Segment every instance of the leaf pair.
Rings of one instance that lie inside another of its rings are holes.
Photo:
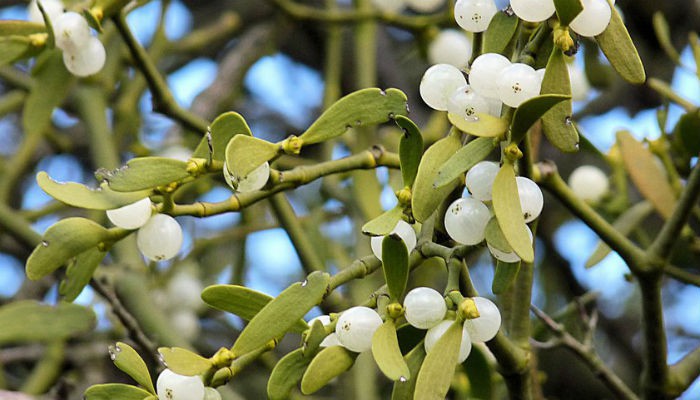
[[[87,389],[85,395],[85,400],[110,400],[114,399],[137,400],[156,400],[157,396],[156,391],[153,385],[149,371],[144,361],[132,347],[122,342],[118,342],[109,349],[111,359],[117,367],[137,382],[141,387],[121,383],[113,384],[106,384],[94,385]]]

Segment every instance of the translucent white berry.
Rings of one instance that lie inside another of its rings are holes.
[[[222,400],[222,397],[220,393],[215,389],[211,387],[206,387],[205,389],[205,393],[204,400]]]
[[[224,167],[223,170],[225,180],[230,187],[236,191],[241,193],[254,191],[262,189],[266,184],[269,177],[270,170],[269,163],[265,162],[253,170],[245,177],[241,179],[237,179],[229,173],[228,168]]]
[[[541,86],[546,70],[545,68],[541,68],[536,70],[535,71],[535,72],[539,80],[539,82],[540,86]]]
[[[192,274],[188,272],[179,272],[172,277],[168,283],[167,288],[167,293],[170,306],[174,308],[183,308],[193,310],[202,305],[201,294],[204,288],[200,280],[198,279]]]
[[[425,13],[436,11],[438,9],[445,3],[445,0],[405,0],[409,7],[418,12]]]
[[[540,214],[543,208],[543,195],[541,190],[535,182],[525,177],[517,176],[516,181],[517,187],[524,218],[526,223],[528,223],[536,219]]]
[[[472,319],[466,319],[464,322],[464,329],[468,332],[469,336],[473,342],[485,342],[491,340],[497,333],[501,324],[501,315],[499,310],[495,304],[490,300],[482,297],[474,297],[473,300],[480,315],[478,318]]]
[[[156,386],[159,400],[203,400],[205,395],[205,387],[199,376],[185,376],[177,374],[169,369],[165,369],[158,377]]]
[[[450,237],[458,243],[466,245],[474,245],[484,241],[485,229],[491,217],[489,210],[481,201],[468,197],[458,199],[453,202],[445,213],[444,222],[445,228]]]
[[[459,88],[467,84],[465,77],[457,67],[449,64],[437,64],[432,66],[424,73],[419,88],[421,97],[428,106],[436,110],[446,111],[449,97]]]
[[[520,261],[520,257],[513,251],[506,252],[499,249],[493,246],[487,241],[487,246],[491,254],[498,260],[508,263],[514,263]],[[529,235],[532,243],[533,238],[532,233],[528,227],[527,231]]]
[[[515,63],[503,69],[497,83],[499,98],[503,103],[511,107],[517,107],[523,102],[540,94],[541,80],[533,68],[527,64]]]
[[[444,320],[428,330],[426,334],[424,344],[426,352],[429,353],[440,338],[455,321],[449,320]],[[458,358],[458,363],[461,363],[465,361],[471,351],[472,346],[468,331],[462,328],[462,335]]]
[[[444,29],[433,39],[428,47],[428,61],[432,64],[449,64],[459,68],[464,68],[468,65],[468,61],[472,53],[472,42],[463,32],[455,29]]]
[[[494,99],[499,99],[497,82],[504,69],[511,65],[510,61],[505,57],[496,53],[486,53],[477,57],[471,65],[469,75],[469,83],[471,88],[483,97]]]
[[[574,170],[569,177],[568,184],[577,197],[587,201],[597,202],[609,191],[609,181],[607,176],[603,171],[596,167],[591,165],[583,165]]]
[[[52,21],[55,37],[55,46],[65,51],[76,52],[88,44],[88,41],[91,37],[89,25],[83,16],[75,12],[66,12],[61,15],[54,21]]]
[[[106,53],[103,45],[97,37],[90,37],[86,44],[80,48],[74,51],[64,50],[63,55],[63,61],[68,71],[77,76],[82,77],[93,75],[100,71],[104,65],[106,60]]]
[[[555,6],[553,0],[511,0],[510,5],[514,12],[520,19],[531,22],[540,22],[545,20],[552,16],[555,11]]]
[[[147,197],[136,202],[119,208],[105,211],[109,220],[116,226],[121,228],[130,230],[137,229],[144,225],[150,219],[152,210],[150,199]]]
[[[320,347],[328,347],[337,345],[341,345],[335,332],[331,332],[333,333],[328,334],[320,344]],[[314,322],[314,321],[318,320],[325,326],[329,325],[331,322],[330,316],[326,315],[321,315],[310,320],[307,325],[311,326]]]
[[[170,317],[171,324],[182,337],[187,340],[194,340],[199,334],[200,330],[199,319],[194,311],[185,309],[181,309],[175,311]]]
[[[569,25],[572,30],[582,36],[591,37],[601,34],[607,27],[610,21],[612,13],[610,6],[606,0],[583,0],[583,11],[574,18]]]
[[[458,115],[467,120],[474,119],[477,113],[490,113],[490,105],[487,99],[473,91],[468,84],[459,88],[452,94],[448,100],[447,112]]]
[[[173,258],[180,250],[183,240],[183,236],[181,228],[179,224],[173,217],[163,214],[156,214],[150,218],[148,222],[137,231],[137,246],[143,255],[149,259],[155,261],[167,260]]]
[[[393,13],[400,13],[406,6],[406,0],[372,0],[372,4],[379,10],[384,12]]]
[[[572,100],[577,101],[582,101],[587,99],[590,89],[590,85],[583,69],[574,63],[570,63],[566,65],[568,69],[571,87]]]
[[[498,11],[494,1],[492,0],[458,0],[455,4],[454,11],[455,19],[459,26],[465,30],[471,32],[482,32],[487,29],[492,19]]]
[[[431,328],[443,320],[447,310],[444,298],[440,293],[433,289],[428,287],[419,287],[413,289],[405,296],[404,303],[404,315],[407,321],[413,326],[420,329],[427,329]]]
[[[44,10],[47,14],[50,20],[53,22],[63,14],[63,5],[61,0],[41,0],[41,4]],[[42,15],[37,4],[37,0],[32,0],[28,7],[28,17],[29,21],[37,23],[44,24],[43,16]]]
[[[500,169],[498,162],[486,161],[481,161],[475,165],[467,172],[465,182],[469,191],[474,198],[483,201],[491,201],[492,197],[492,189],[494,180]]]
[[[360,353],[371,349],[372,342],[372,338],[375,332],[382,324],[382,320],[375,310],[362,306],[355,306],[343,312],[338,319],[336,326],[336,332],[338,341],[349,350]]]
[[[400,219],[394,228],[391,233],[394,233],[401,237],[405,244],[409,253],[415,248],[416,240],[416,235],[411,225]],[[382,242],[385,236],[376,236],[371,238],[370,244],[374,255],[381,260],[382,258]]]

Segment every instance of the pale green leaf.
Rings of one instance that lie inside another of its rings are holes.
[[[482,53],[503,53],[514,38],[519,23],[519,19],[514,13],[509,15],[508,13],[502,12],[498,12],[492,19],[487,29],[483,34],[483,46]]]
[[[393,387],[391,400],[413,400],[416,384],[418,374],[426,355],[424,344],[421,340],[405,357],[406,362],[409,368],[411,378],[405,381],[395,381]]]
[[[435,183],[435,187],[439,188],[459,178],[468,170],[479,162],[485,159],[494,149],[497,143],[493,138],[484,137],[478,138],[471,141],[465,146],[461,148],[446,161],[439,169]]]
[[[404,242],[398,234],[391,234],[384,237],[382,241],[382,250],[383,270],[386,283],[392,300],[397,301],[401,298],[406,287],[409,271],[408,251]]]
[[[402,219],[403,211],[402,206],[399,205],[383,213],[377,217],[369,221],[361,227],[363,233],[374,236],[379,236],[388,235],[395,227],[398,221]]]
[[[462,337],[462,325],[454,321],[450,326],[435,344],[430,353],[427,354],[418,375],[415,390],[415,399],[428,400],[444,400],[449,390],[458,362],[459,351]]]
[[[145,190],[134,192],[116,192],[110,189],[107,184],[103,184],[97,189],[92,189],[82,184],[73,182],[60,182],[54,181],[45,171],[40,171],[36,177],[37,184],[48,194],[55,199],[72,206],[86,209],[101,210],[106,210],[118,208],[135,202],[149,196],[151,190]]]
[[[556,9],[556,13],[558,18],[561,25],[568,26],[573,19],[583,10],[583,5],[581,0],[554,0],[554,4]]]
[[[59,293],[63,298],[64,301],[73,302],[80,294],[86,285],[87,286],[95,271],[107,253],[96,247],[94,247],[76,256],[67,266],[65,275],[59,286]]]
[[[611,21],[603,33],[594,38],[610,63],[622,78],[633,84],[642,84],[646,81],[646,76],[643,65],[636,48],[628,32],[620,15],[614,6],[611,5],[612,13]]]
[[[404,116],[398,115],[395,120],[397,124],[403,131],[399,144],[399,154],[403,183],[404,186],[411,187],[415,179],[420,161],[423,151],[423,139],[420,131],[413,121]]]
[[[133,192],[151,189],[162,186],[181,181],[191,176],[187,169],[187,162],[171,158],[163,157],[139,157],[131,159],[127,162],[126,166],[110,171],[99,171],[95,174],[108,182],[110,189],[119,192]]]
[[[372,338],[372,353],[377,365],[387,378],[394,381],[405,380],[410,379],[411,375],[409,368],[401,353],[398,342],[395,323],[392,319],[387,319],[375,332]]]
[[[178,374],[188,376],[193,376],[202,374],[209,370],[213,365],[211,360],[203,357],[198,354],[186,349],[177,347],[162,347],[158,349],[164,363],[169,369]]]
[[[503,137],[508,127],[508,121],[485,113],[477,113],[473,116],[467,119],[457,114],[448,113],[448,119],[456,128],[463,132],[474,136],[485,137]]]
[[[100,384],[89,387],[84,394],[84,400],[145,400],[153,397],[150,392],[134,386],[117,383],[110,383],[108,384]]]
[[[96,319],[92,309],[71,303],[59,303],[56,307],[28,300],[19,300],[0,307],[0,347],[7,344],[60,341],[90,331],[95,327]]]
[[[110,355],[116,367],[128,375],[144,388],[153,394],[156,394],[149,371],[144,361],[136,351],[128,344],[122,342],[118,342],[112,347],[110,347]]]
[[[572,103],[570,99],[556,105],[542,117],[542,128],[545,135],[552,144],[560,150],[564,152],[574,152],[578,150],[578,144],[579,140],[578,133],[572,121]],[[542,82],[541,93],[546,94],[559,94],[571,97],[571,88],[569,74],[563,52],[559,49],[555,47],[550,55]]]
[[[42,133],[50,126],[53,110],[62,103],[67,96],[70,88],[75,81],[74,76],[67,71],[63,63],[62,51],[55,49],[50,51],[46,51],[38,58],[32,71],[33,79],[29,94],[25,103],[22,115],[22,124],[25,134],[29,135]]]
[[[286,355],[277,362],[270,375],[267,385],[267,395],[269,400],[284,400],[288,399],[292,390],[298,385],[302,378],[307,367],[312,360],[304,356],[302,349],[296,349]]]
[[[529,263],[534,262],[534,251],[528,228],[525,222],[519,199],[517,187],[513,165],[509,163],[504,163],[494,181],[492,193],[492,199],[494,211],[497,220],[503,234],[513,250],[524,262]]]
[[[357,353],[353,353],[340,346],[330,346],[319,352],[313,359],[304,373],[301,382],[301,389],[302,393],[308,395],[317,391],[326,385],[329,381],[351,368],[357,356]]]
[[[546,113],[551,110],[556,106],[566,102],[570,104],[571,100],[570,94],[543,94],[527,100],[516,108],[510,128],[511,132],[511,142],[518,143],[522,140],[529,129]]]
[[[211,144],[206,136],[200,142],[193,153],[192,158],[200,158],[209,159],[210,153],[209,144],[213,150],[212,159],[219,161],[224,161],[226,157],[226,148],[230,140],[237,135],[253,136],[244,118],[236,112],[227,112],[220,115],[214,120],[210,126]]]
[[[226,147],[225,156],[226,167],[232,176],[241,178],[246,176],[255,169],[264,163],[273,160],[282,150],[280,146],[261,139],[246,135],[235,135],[229,142]]]
[[[493,247],[503,252],[508,253],[512,251],[512,248],[505,237],[499,225],[496,217],[492,217],[487,224],[485,231],[485,239],[488,244]]]

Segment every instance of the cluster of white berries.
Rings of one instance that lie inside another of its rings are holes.
[[[164,214],[158,214],[152,215],[152,205],[149,198],[145,198],[134,203],[115,209],[107,211],[107,218],[118,227],[130,230],[138,229],[137,236],[137,246],[144,256],[153,261],[161,261],[171,259],[180,251],[183,241],[182,229],[177,221],[171,216]]]
[[[83,77],[95,74],[101,70],[105,63],[106,57],[105,48],[99,39],[91,34],[90,28],[84,17],[77,13],[71,11],[63,13],[63,3],[59,0],[42,0],[41,4],[50,19],[53,26],[56,47],[63,51],[63,60],[68,71],[77,76]],[[35,0],[29,5],[29,14],[30,20],[42,23],[43,19]]]
[[[609,180],[605,173],[597,167],[590,165],[584,165],[576,168],[570,175],[568,180],[568,184],[573,192],[580,198],[585,201],[596,203],[602,199],[609,192]]]
[[[591,37],[601,34],[607,27],[612,15],[610,6],[606,0],[582,0],[583,10],[570,24],[570,29],[582,36]],[[523,20],[531,22],[540,22],[546,20],[554,14],[555,10],[554,0],[511,0],[510,4],[512,9],[517,16]]]
[[[445,2],[445,0],[372,0],[372,4],[380,11],[392,13],[401,13],[404,9],[409,8],[416,12],[423,13],[436,12]]]
[[[239,179],[232,174],[225,165],[223,168],[223,174],[226,182],[234,191],[242,193],[245,192],[249,192],[259,190],[263,188],[267,182],[270,174],[270,167],[267,161],[256,168],[244,177]]]
[[[158,400],[221,400],[221,395],[217,390],[210,387],[205,387],[199,376],[186,376],[177,374],[169,369],[164,369],[158,377],[156,385]]]
[[[448,208],[445,214],[444,221],[445,228],[448,234],[454,241],[464,245],[475,245],[482,242],[485,238],[485,230],[492,217],[492,213],[490,209],[493,183],[499,169],[498,163],[489,161],[481,161],[468,171],[465,179],[467,188],[472,196],[455,200]],[[539,216],[543,208],[543,195],[538,185],[526,177],[517,176],[516,181],[521,208],[526,223],[532,222]],[[487,241],[487,246],[494,257],[500,261],[512,263],[521,260],[514,252],[498,248]]]

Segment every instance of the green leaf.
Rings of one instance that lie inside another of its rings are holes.
[[[690,157],[697,156],[700,151],[700,110],[696,110],[682,115],[673,130],[673,135],[681,142],[680,150]]]
[[[73,217],[61,220],[47,229],[43,236],[42,241],[34,250],[27,260],[26,267],[26,272],[29,279],[36,280],[51,273],[62,266],[72,258],[98,245],[109,238],[109,231],[103,227],[92,221],[84,218]]]
[[[482,53],[503,53],[511,42],[517,30],[519,19],[515,14],[510,14],[503,12],[498,12],[493,17],[487,29],[483,35]]]
[[[485,239],[489,245],[503,252],[508,253],[512,251],[512,248],[505,237],[499,225],[496,217],[492,217],[487,224],[485,231]]]
[[[424,153],[419,166],[417,176],[413,186],[412,201],[412,209],[413,215],[418,222],[423,222],[433,214],[440,204],[447,196],[459,183],[457,179],[437,189],[433,186],[439,169],[449,158],[461,148],[460,134],[454,131],[446,137],[437,141]]]
[[[74,76],[67,71],[63,64],[62,52],[57,49],[46,51],[37,60],[32,72],[34,78],[23,109],[22,124],[25,134],[29,135],[42,133],[50,126],[53,110],[62,103],[67,96],[71,86],[75,81]]]
[[[594,38],[610,63],[622,78],[633,84],[642,84],[646,81],[646,76],[642,62],[625,26],[623,20],[614,6],[610,5],[612,10],[612,15],[610,23],[603,33]]]
[[[665,52],[674,62],[679,63],[680,59],[680,55],[672,43],[670,31],[667,20],[665,18],[662,12],[656,11],[653,15],[652,22],[656,37],[661,47]]]
[[[189,376],[193,376],[202,374],[209,370],[213,366],[213,362],[209,359],[203,357],[198,354],[186,349],[177,347],[160,347],[158,350],[165,365],[174,372],[181,375]]]
[[[310,355],[314,355],[318,350],[321,344],[325,338],[330,334],[326,332],[326,329],[321,321],[317,319],[310,326],[309,330],[304,334],[302,350],[305,356],[311,358]]]
[[[398,115],[395,120],[397,124],[403,131],[399,144],[399,155],[403,182],[404,186],[411,187],[415,180],[423,150],[423,139],[420,131],[413,121],[402,115]]]
[[[492,284],[492,292],[497,295],[499,295],[507,291],[511,286],[517,277],[520,267],[520,262],[508,263],[498,260],[497,259],[494,278]]]
[[[398,116],[408,114],[406,95],[398,89],[390,88],[385,91],[377,88],[367,88],[348,94],[331,105],[300,137],[305,145],[322,142],[339,136],[346,132],[349,128],[353,128],[385,122]]]
[[[410,379],[411,376],[409,368],[401,353],[398,342],[395,323],[392,319],[387,319],[375,332],[372,338],[372,354],[378,366],[386,377],[394,381],[405,380]]]
[[[217,309],[234,314],[247,321],[252,319],[274,298],[268,295],[248,288],[243,286],[233,285],[214,285],[206,288],[202,292],[201,297],[207,304]],[[293,332],[302,332],[310,328],[304,320],[300,319],[290,328]]]
[[[95,327],[96,319],[92,310],[82,306],[70,303],[60,303],[55,306],[51,306],[28,300],[22,300],[0,306],[0,346],[8,344],[38,342],[61,341],[79,334],[90,331]]]
[[[143,400],[152,398],[152,394],[145,390],[131,385],[116,383],[111,383],[109,384],[100,384],[91,386],[85,391],[84,398],[86,400],[113,400],[117,399],[122,400]]]
[[[434,185],[439,188],[461,177],[468,170],[479,162],[485,159],[493,150],[498,143],[493,138],[483,137],[477,138],[471,141],[465,146],[461,148],[446,161],[439,169]]]
[[[378,236],[388,235],[395,227],[398,221],[402,219],[403,211],[402,206],[399,205],[383,213],[377,217],[369,221],[362,226],[362,232],[369,235]]]
[[[574,152],[578,150],[578,144],[579,140],[578,133],[572,121],[572,101],[569,99],[556,105],[542,117],[542,128],[545,135],[550,142],[561,151],[566,152]],[[546,94],[559,94],[571,97],[571,88],[569,74],[563,52],[559,48],[554,48],[551,54],[544,75],[541,89],[541,93]]]
[[[235,135],[229,142],[226,147],[225,156],[226,166],[233,177],[244,177],[262,164],[273,159],[282,151],[280,146],[261,139],[245,135]]]
[[[160,186],[164,186],[174,182],[178,182],[191,176],[187,169],[187,162],[171,158],[163,157],[139,157],[131,159],[127,162],[126,166],[110,171],[98,171],[97,175],[108,182],[110,189],[119,192],[132,192],[150,189]]]
[[[399,380],[394,382],[391,400],[413,400],[418,373],[425,358],[426,354],[423,342],[421,340],[405,357],[411,376],[411,378],[403,382]]]
[[[529,129],[546,113],[563,102],[571,103],[571,94],[544,94],[530,99],[524,102],[516,108],[510,128],[511,132],[511,142],[518,143],[522,140]]]
[[[304,282],[298,282],[291,285],[261,309],[243,330],[231,349],[232,353],[237,356],[250,352],[264,345],[271,340],[280,338],[296,324],[312,308],[321,302],[327,291],[330,278],[327,273],[317,271],[310,274]]]
[[[103,260],[107,253],[95,247],[88,250],[78,255],[68,264],[65,276],[61,282],[59,288],[59,293],[63,298],[64,301],[70,302],[74,301],[88,284],[99,264]]]
[[[128,375],[140,385],[151,393],[156,394],[148,369],[144,361],[132,347],[125,343],[118,341],[114,347],[110,346],[110,355],[116,367]]]
[[[44,191],[55,199],[74,207],[97,210],[106,210],[118,208],[133,203],[146,197],[150,194],[150,190],[145,190],[134,192],[116,192],[111,190],[107,184],[102,184],[99,189],[91,189],[84,185],[79,183],[71,182],[60,183],[54,180],[45,171],[40,171],[36,177],[36,182]]]
[[[462,324],[454,322],[450,326],[435,344],[431,352],[427,354],[417,377],[415,392],[415,399],[428,400],[444,400],[447,395],[456,368],[458,363],[458,357],[462,336]]]
[[[503,137],[508,127],[508,123],[506,120],[484,113],[477,113],[469,119],[466,119],[456,114],[448,113],[448,119],[456,128],[463,132],[474,136],[485,137]]]
[[[525,263],[532,263],[534,260],[534,251],[528,228],[525,222],[519,199],[517,187],[513,165],[509,163],[504,163],[494,181],[492,193],[492,199],[494,211],[497,220],[503,234],[513,250]]]
[[[478,345],[473,347],[466,361],[462,364],[465,372],[469,380],[469,385],[471,398],[480,399],[493,399],[494,385],[492,378],[493,369],[487,357]]]
[[[44,25],[40,23],[38,23],[20,20],[0,20],[0,36],[6,37],[19,35],[24,36],[39,33],[46,33],[46,29]]]
[[[311,362],[303,375],[301,382],[301,390],[303,394],[308,395],[317,391],[326,385],[329,381],[351,368],[357,356],[357,353],[353,353],[340,346],[332,346],[324,349],[318,353]]]
[[[618,218],[613,224],[614,228],[623,235],[627,236],[647,218],[654,209],[651,203],[647,201],[642,201],[629,208],[623,213]],[[585,263],[585,268],[590,268],[596,265],[606,257],[611,251],[610,247],[602,241],[599,241],[594,251]]]
[[[214,120],[210,126],[209,132],[211,136],[211,146],[213,151],[212,160],[224,161],[226,157],[226,148],[231,139],[237,135],[241,135],[252,136],[249,126],[243,117],[236,112],[227,112],[220,115]],[[204,136],[193,153],[192,158],[202,158],[209,159],[210,153],[208,137]]]
[[[404,242],[398,234],[391,234],[384,237],[382,242],[383,268],[385,280],[392,300],[397,301],[401,298],[406,287],[409,271],[408,251]]]
[[[37,50],[32,44],[31,40],[25,36],[8,36],[4,37],[0,37],[0,66],[12,63],[20,59],[30,56],[33,52],[33,50]]]
[[[270,375],[267,385],[267,394],[269,400],[284,400],[289,399],[291,391],[298,385],[302,378],[311,359],[304,356],[302,349],[296,349],[286,355],[277,362]]]
[[[564,26],[568,26],[573,19],[583,10],[583,5],[581,0],[554,0],[554,4],[556,9],[556,13],[559,20],[560,24]]]
[[[659,214],[665,219],[669,219],[675,208],[676,200],[673,190],[664,173],[659,167],[655,161],[654,155],[643,145],[639,142],[627,131],[618,131],[617,136],[621,155],[626,169],[629,174],[631,179],[637,188],[644,197],[649,200]]]

